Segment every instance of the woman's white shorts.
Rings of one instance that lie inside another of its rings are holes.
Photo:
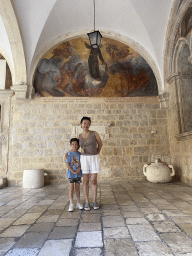
[[[81,165],[82,173],[85,174],[99,173],[100,169],[101,169],[100,166],[100,160],[99,155],[81,155],[80,159],[81,163]]]

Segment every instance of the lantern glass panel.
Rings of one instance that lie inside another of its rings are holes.
[[[94,48],[98,48],[100,44],[102,36],[99,31],[95,31],[91,33],[88,33],[89,38],[91,46]]]

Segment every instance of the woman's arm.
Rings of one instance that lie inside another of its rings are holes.
[[[98,133],[96,132],[95,131],[95,135],[98,146],[97,148],[98,154],[100,153],[102,146],[102,141]]]

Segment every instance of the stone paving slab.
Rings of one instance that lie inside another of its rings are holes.
[[[127,227],[119,227],[117,228],[105,228],[103,229],[104,235],[104,239],[115,238],[115,239],[120,238],[118,239],[130,238],[130,235],[128,230]]]
[[[146,218],[150,221],[164,221],[168,219],[162,214],[149,214],[145,216],[147,217]]]
[[[167,221],[163,221],[159,222],[152,222],[152,224],[156,230],[160,233],[175,232],[181,232],[181,231],[173,222]]]
[[[125,222],[122,216],[106,216],[102,218],[103,222],[103,226],[106,227],[121,227],[119,226],[123,227],[125,226]]]
[[[151,227],[153,226],[147,225],[127,225],[133,240],[134,242],[142,241],[140,242],[145,241],[160,240],[159,236],[155,233],[155,230]]]
[[[128,255],[134,256],[138,256],[138,254],[133,242],[131,239],[105,239],[104,242],[105,252],[105,256],[130,256]]]
[[[0,256],[6,255],[5,254],[6,252],[13,247],[13,246],[16,242],[14,238],[0,238]]]
[[[38,256],[69,256],[70,251],[72,246],[72,239],[64,239],[60,240],[50,240],[46,241]]]
[[[7,254],[6,252],[5,256],[37,256],[39,252],[39,249],[37,248],[29,249],[31,248],[26,249],[28,248],[17,248],[12,250],[10,250]]]
[[[27,213],[25,214],[13,223],[13,225],[20,225],[29,224],[33,224],[41,215],[41,213]]]
[[[61,218],[63,219],[60,219],[56,222],[56,226],[76,226],[77,228],[79,221],[79,219],[67,219]]]
[[[161,238],[166,242],[173,252],[178,254],[178,253],[182,254],[187,253],[192,253],[192,239],[185,234],[186,233],[180,232],[182,233],[170,233],[160,234]]]
[[[31,209],[29,209],[28,213],[40,213],[38,212],[43,213],[48,207],[49,206],[40,205],[42,206],[38,205],[33,206]]]
[[[42,247],[44,243],[48,237],[49,233],[47,232],[27,232],[29,233],[25,233],[23,237],[15,244],[14,248],[38,248]]]
[[[92,232],[77,232],[76,242],[75,243],[75,247],[103,247],[102,236],[102,232],[100,231],[94,231]]]
[[[173,254],[166,244],[164,242],[158,241],[148,241],[150,242],[146,242],[136,243],[136,248],[138,249],[139,255],[146,256],[172,256]]]
[[[59,217],[59,215],[44,215],[40,217],[37,221],[37,223],[48,222],[57,222],[57,221]]]
[[[26,232],[29,227],[29,225],[22,225],[20,226],[12,226],[8,228],[0,234],[0,237],[20,237]]]
[[[36,223],[38,224],[34,224],[26,231],[29,232],[50,232],[53,228],[55,224],[56,223]]]
[[[124,212],[122,213],[124,218],[140,218],[144,217],[144,214],[140,212]]]
[[[76,227],[55,227],[52,232],[51,234],[50,232],[49,238],[50,240],[53,239],[51,240],[56,239],[54,240],[58,239],[74,238],[75,235],[77,230]]]
[[[75,249],[74,252],[74,256],[91,256],[89,255],[94,256],[100,256],[102,255],[102,251],[101,248],[87,248],[85,249]]]
[[[178,225],[180,229],[186,233],[192,238],[192,224],[179,223],[176,225]]]
[[[147,220],[144,218],[127,218],[126,220],[126,224],[130,225],[139,224],[149,224],[148,220]]]
[[[102,230],[101,223],[80,223],[78,230],[78,231],[91,232],[96,231],[100,231]]]
[[[100,223],[100,217],[102,217],[98,214],[83,214],[81,220],[81,222],[85,222],[86,223],[90,222],[91,223],[96,223],[94,222],[99,223]]]
[[[121,211],[119,210],[103,210],[103,216],[111,216],[112,215],[121,216]]]

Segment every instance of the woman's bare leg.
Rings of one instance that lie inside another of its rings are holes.
[[[83,174],[83,189],[85,198],[85,202],[88,203],[89,201],[89,174]]]
[[[92,188],[93,202],[97,202],[97,188],[98,190],[97,181],[97,173],[93,173],[92,175],[91,173],[91,184]]]

